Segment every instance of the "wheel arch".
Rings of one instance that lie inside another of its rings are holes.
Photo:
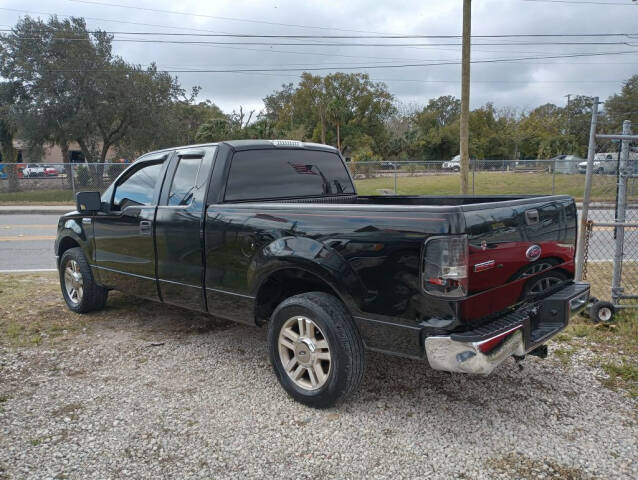
[[[333,295],[343,303],[347,310],[351,313],[356,306],[357,302],[347,287],[318,269],[294,262],[292,262],[284,266],[263,273],[254,289],[255,294],[254,311],[256,322],[261,325],[266,322],[279,304],[289,297],[300,294],[319,291]]]
[[[81,248],[90,265],[93,256],[91,240],[89,236],[83,227],[82,223],[78,219],[72,218],[67,220],[66,220],[58,232],[54,246],[54,250],[58,264],[63,254],[71,248]]]
[[[58,244],[57,250],[56,252],[57,256],[61,258],[64,252],[72,248],[81,247],[78,241],[71,236],[68,235],[61,238]]]
[[[306,237],[289,236],[277,239],[260,248],[258,253],[253,257],[248,270],[248,286],[255,299],[255,317],[258,323],[268,318],[276,306],[275,301],[284,301],[282,295],[293,293],[289,296],[310,291],[321,291],[333,294],[343,303],[351,314],[357,310],[364,296],[365,288],[358,274],[341,254],[334,249],[317,240]],[[272,300],[266,301],[269,295]]]

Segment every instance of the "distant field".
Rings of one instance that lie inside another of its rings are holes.
[[[0,193],[0,205],[23,204],[45,205],[66,204],[72,204],[74,200],[72,191],[68,190],[35,190],[31,191],[25,191],[10,193]]]
[[[554,193],[571,195],[578,200],[582,200],[584,187],[584,175],[576,174],[572,175],[558,174],[554,177],[547,173],[511,172],[477,172],[474,176],[470,175],[470,193],[486,195],[501,194],[552,194],[552,182],[554,182]],[[460,193],[460,175],[452,173],[409,176],[406,172],[401,172],[397,178],[398,193],[414,195],[452,195]],[[74,200],[73,193],[69,190],[44,190],[24,191],[13,193],[0,193],[0,205],[23,204],[72,204]],[[381,189],[394,190],[394,176],[390,172],[371,178],[355,179],[358,192],[363,195],[379,195]],[[592,188],[592,200],[597,201],[613,201],[615,197],[615,175],[595,175]],[[631,179],[629,193],[629,201],[638,201],[638,181]]]
[[[477,172],[474,178],[474,194],[552,194],[552,174],[542,173],[509,172]],[[416,194],[445,195],[458,194],[460,187],[460,176],[456,174],[439,175],[397,176],[397,188],[399,194]],[[569,194],[578,200],[582,200],[584,187],[584,175],[574,174],[575,175],[556,174],[554,179],[555,185],[554,189],[556,194]],[[373,178],[355,180],[358,192],[364,195],[377,195],[380,189],[394,189],[394,177],[390,175]],[[613,201],[615,194],[615,176],[595,176],[592,187],[592,199],[596,201]],[[633,191],[633,198],[638,198],[638,192]],[[470,174],[470,192],[472,192],[472,178]]]

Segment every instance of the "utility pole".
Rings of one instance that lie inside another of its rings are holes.
[[[471,31],[471,0],[463,0],[463,24],[462,41],[461,104],[460,131],[460,184],[461,194],[467,194],[469,187],[469,108],[470,86],[470,53]]]
[[[570,102],[570,98],[572,94],[568,94],[566,95],[567,101],[567,135],[570,136],[571,134],[571,119]],[[570,146],[570,152],[568,153],[573,153],[572,149],[571,138],[570,139],[570,143],[569,148]]]
[[[596,149],[596,135],[598,112],[599,97],[594,97],[592,107],[592,115],[590,128],[587,163],[583,201],[578,232],[577,250],[576,252],[575,279],[580,282],[583,278],[584,252],[588,217],[591,198],[591,193],[593,170],[593,165]]]

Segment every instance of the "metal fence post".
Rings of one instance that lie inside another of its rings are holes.
[[[617,195],[617,217],[614,222],[618,224],[615,228],[616,232],[615,246],[611,293],[613,303],[618,303],[618,299],[622,292],[620,287],[622,271],[622,264],[624,253],[624,227],[626,208],[626,191],[628,175],[628,166],[630,143],[628,139],[622,139],[620,158]],[[623,122],[623,135],[631,135],[631,123],[628,119]]]
[[[472,175],[472,194],[475,194],[475,178],[476,164],[476,160],[473,161]],[[472,163],[472,160],[470,160],[471,161]]]
[[[551,168],[552,168],[552,195],[555,195],[555,189],[556,169],[556,160],[553,160]]]
[[[393,163],[394,167],[394,190],[396,196],[398,194],[397,185],[397,162]]]
[[[70,165],[71,182],[73,195],[73,198],[75,198],[75,194],[76,194],[75,190],[74,173],[74,165],[72,162]]]
[[[586,227],[591,196],[593,165],[596,147],[596,132],[598,108],[598,97],[594,97],[593,101],[588,150],[587,163],[583,201],[578,232],[577,253],[576,251],[575,279],[579,281],[583,278],[584,247]]]

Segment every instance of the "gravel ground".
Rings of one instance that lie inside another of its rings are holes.
[[[317,411],[293,402],[278,385],[268,360],[264,330],[236,325],[142,302],[136,317],[98,318],[82,329],[36,347],[20,348],[0,347],[0,479],[92,478],[418,478],[508,479],[513,478],[585,478],[638,479],[638,420],[636,403],[623,392],[605,389],[598,379],[605,374],[589,366],[591,353],[584,349],[574,356],[568,369],[555,360],[527,359],[523,372],[510,360],[487,378],[435,372],[421,362],[370,354],[362,389],[338,408]]]

